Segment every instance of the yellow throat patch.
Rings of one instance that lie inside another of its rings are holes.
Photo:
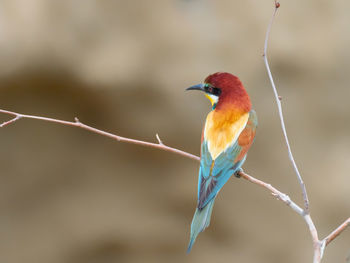
[[[206,93],[204,95],[209,99],[212,105],[213,106],[216,102],[217,104],[218,98],[218,97],[214,95],[210,95]]]

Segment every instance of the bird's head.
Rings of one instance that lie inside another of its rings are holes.
[[[249,112],[251,108],[251,103],[249,97],[242,84],[239,78],[229,73],[218,72],[208,76],[203,83],[189,87],[185,90],[198,90],[203,91],[205,95],[210,101],[212,105],[214,110],[228,109],[228,108],[240,110],[244,112]]]

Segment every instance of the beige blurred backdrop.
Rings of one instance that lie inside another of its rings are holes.
[[[156,142],[155,133],[159,134],[164,143],[199,155],[201,129],[210,106],[205,97],[197,93],[185,93],[185,87],[201,82],[210,72],[227,71],[238,75],[246,86],[259,117],[257,137],[244,167],[246,172],[275,186],[302,205],[301,192],[288,158],[282,135],[273,95],[262,58],[265,31],[273,10],[273,1],[191,0],[106,1],[88,0],[2,0],[0,6],[0,108],[26,113],[70,120],[77,116],[84,123],[124,136]],[[245,262],[277,263],[312,262],[312,243],[306,226],[300,217],[264,190],[241,179],[234,178],[226,184],[216,201],[211,226],[200,235],[191,253],[186,255],[191,220],[196,204],[198,163],[175,154],[123,143],[75,128],[31,120],[23,120],[0,130],[0,263],[7,263],[207,262]],[[350,216],[350,106],[349,101],[350,47],[350,2],[345,0],[283,1],[273,27],[269,48],[270,62],[283,103],[286,122],[293,151],[309,192],[312,215],[322,238]],[[346,231],[328,247],[324,259],[325,263],[344,262],[350,251],[350,232]],[[1,122],[9,117],[1,115]]]

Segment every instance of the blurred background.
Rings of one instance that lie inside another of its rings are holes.
[[[262,59],[265,31],[273,10],[273,1],[191,0],[107,1],[85,0],[2,0],[0,6],[0,108],[25,113],[70,120],[77,116],[84,123],[119,135],[155,142],[157,132],[165,144],[199,155],[201,127],[210,108],[208,101],[199,93],[184,93],[185,88],[203,81],[206,76],[217,71],[227,71],[239,76],[248,90],[259,118],[257,137],[244,167],[246,172],[275,186],[302,205],[301,192],[286,152],[272,91]],[[175,154],[119,142],[75,128],[33,120],[23,120],[0,130],[0,262],[13,263],[206,262],[312,262],[312,243],[306,226],[301,218],[263,189],[235,177],[226,184],[216,201],[211,226],[201,234],[189,256],[185,253],[189,238],[190,223],[196,206],[198,163]],[[349,103],[350,35],[349,1],[342,0],[282,1],[272,32],[269,47],[269,58],[278,89],[283,99],[284,112],[292,148],[308,190],[313,218],[322,238],[350,216],[350,107]],[[350,234],[349,229],[327,248],[323,262],[344,262],[350,251]],[[0,115],[0,121],[6,121],[10,116]]]

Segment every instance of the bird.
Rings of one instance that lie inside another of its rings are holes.
[[[247,153],[253,142],[255,137],[257,125],[257,117],[256,113],[252,108],[251,102],[248,94],[239,78],[232,74],[225,72],[218,72],[208,76],[203,83],[189,87],[185,90],[201,90],[211,103],[212,109],[208,114],[202,131],[201,144],[201,152],[198,183],[198,187],[197,206],[192,221],[191,226],[190,239],[187,251],[189,253],[199,233],[205,230],[209,225],[215,199],[221,189],[233,174],[238,177],[242,166],[246,159]]]

